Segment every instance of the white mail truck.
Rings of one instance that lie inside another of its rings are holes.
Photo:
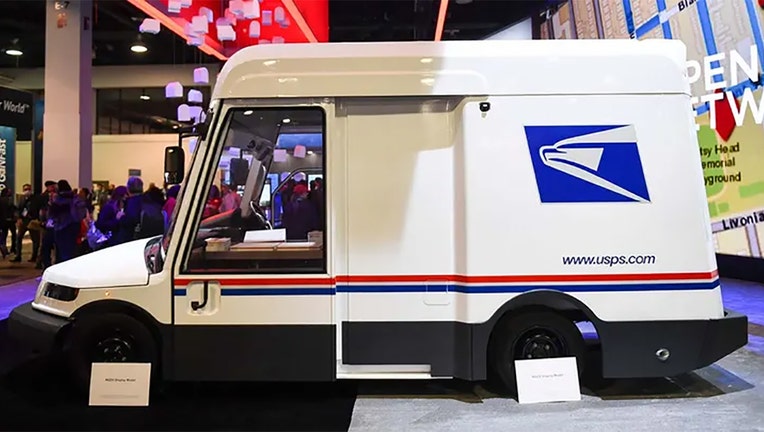
[[[601,344],[601,366],[604,377],[657,377],[681,374],[713,363],[747,343],[747,318],[723,308],[686,69],[685,47],[680,41],[577,40],[573,41],[481,41],[268,45],[245,48],[228,59],[218,77],[205,119],[189,133],[198,135],[192,150],[184,139],[165,152],[166,181],[182,185],[170,226],[163,236],[126,242],[47,268],[33,302],[15,308],[9,320],[10,333],[35,352],[65,352],[75,377],[87,384],[92,362],[151,362],[156,379],[214,381],[328,381],[342,379],[456,378],[479,381],[495,375],[509,390],[515,387],[514,360],[575,356],[582,372],[586,367],[580,322],[592,323]]]

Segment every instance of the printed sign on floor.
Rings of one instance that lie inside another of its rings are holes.
[[[151,363],[92,363],[89,406],[148,406],[149,402],[150,379],[151,375]]]
[[[522,404],[531,403],[575,401],[581,400],[580,386],[578,376],[576,357],[557,358],[522,360],[515,361],[518,396],[518,402]]]

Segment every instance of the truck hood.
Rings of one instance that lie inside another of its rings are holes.
[[[47,268],[42,277],[43,281],[74,288],[103,288],[147,285],[149,281],[149,271],[145,263],[144,252],[148,239],[141,239],[93,252]]]

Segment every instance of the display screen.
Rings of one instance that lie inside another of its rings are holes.
[[[764,9],[752,0],[707,1],[662,0],[576,0],[566,3],[572,5],[577,36],[583,38],[628,38],[632,35],[638,39],[662,38],[682,40],[686,46],[689,63],[697,65],[698,74],[689,70],[692,95],[699,98],[719,91],[734,95],[733,99],[724,99],[712,122],[707,104],[696,104],[699,147],[716,251],[722,253],[764,258],[764,168],[764,110],[759,109],[764,92],[756,79],[752,81],[742,68],[760,71],[764,62]],[[559,7],[549,14],[549,19],[541,23],[540,33],[544,39],[552,29],[555,37],[568,12]],[[723,70],[711,78],[704,75],[710,67],[719,67]],[[731,57],[743,62],[733,66],[730,62]],[[727,147],[727,153],[716,150]]]

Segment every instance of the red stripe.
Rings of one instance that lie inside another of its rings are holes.
[[[335,278],[327,277],[297,278],[293,277],[239,278],[224,278],[216,279],[222,286],[255,286],[259,285],[274,286],[311,285],[332,286],[338,283],[412,283],[434,281],[478,284],[485,283],[543,283],[566,282],[627,282],[673,280],[706,280],[718,277],[718,270],[708,272],[678,273],[611,274],[565,275],[517,275],[485,276],[445,275],[343,275]],[[187,285],[196,281],[204,280],[203,275],[196,279],[175,279],[175,284],[181,286]]]

